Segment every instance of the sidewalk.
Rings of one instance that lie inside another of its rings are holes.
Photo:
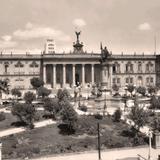
[[[102,151],[101,158],[103,160],[119,160],[123,158],[135,157],[138,158],[138,154],[145,158],[148,158],[148,147],[143,147],[145,148],[129,148],[125,149],[109,150]],[[43,158],[31,159],[34,160],[67,160],[98,160],[98,152],[96,151],[92,152],[85,153],[87,152],[82,153],[72,154],[72,155],[70,154],[54,156],[42,157]],[[160,149],[151,149],[151,156],[152,160],[157,160],[158,156],[159,154],[160,156]]]
[[[0,137],[2,137],[14,134],[26,131],[27,129],[23,127],[18,127],[16,128],[12,128],[1,131],[0,132]],[[46,120],[39,122],[34,123],[36,129],[37,128],[38,128],[53,124],[57,123],[56,122],[50,119],[51,120]]]

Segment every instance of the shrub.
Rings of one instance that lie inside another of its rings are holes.
[[[134,123],[133,128],[134,126],[134,130],[136,134],[138,133],[140,128],[146,125],[148,121],[148,112],[144,110],[145,109],[139,107],[137,103],[135,103],[135,105],[131,110],[128,116],[128,118],[132,120]]]
[[[62,89],[64,90],[60,89],[59,89],[57,93],[57,97],[60,102],[63,101],[70,100],[71,97],[70,94],[67,89]]]
[[[75,132],[76,128],[77,120],[78,120],[78,116],[76,112],[73,108],[70,103],[66,101],[60,112],[61,117],[62,121],[62,122],[68,126],[68,130],[72,132],[71,133]]]
[[[120,109],[121,108],[117,109],[114,113],[113,117],[115,122],[120,122],[121,117],[122,115],[122,113]]]
[[[95,118],[100,120],[103,119],[103,116],[98,113],[96,114],[95,114],[94,118],[95,116]]]
[[[86,112],[87,112],[87,106],[84,105],[80,105],[79,108],[79,110]]]
[[[26,102],[27,103],[31,104],[33,100],[37,99],[36,98],[35,94],[32,92],[29,91],[25,93],[24,98],[24,99]]]
[[[30,82],[34,89],[35,88],[36,89],[44,85],[44,84],[43,80],[37,77],[33,77],[30,81]]]
[[[137,92],[142,95],[145,96],[146,92],[146,88],[141,86],[137,88]]]
[[[19,89],[15,88],[11,90],[12,95],[16,97],[21,97],[22,94]]]
[[[4,112],[0,112],[0,121],[2,121],[6,119],[6,117]]]
[[[160,109],[160,98],[155,96],[152,96],[151,101],[151,108],[156,109]]]
[[[42,86],[37,89],[38,93],[38,96],[42,96],[42,98],[49,96],[49,95],[51,92],[52,91]]]
[[[135,88],[133,85],[128,85],[127,88],[128,92],[132,93],[131,94],[132,97],[132,94]]]
[[[33,105],[31,104],[26,103],[26,104],[15,103],[12,107],[12,110],[11,111],[13,115],[17,116],[17,117],[20,121],[21,122],[28,125],[30,129],[33,129],[34,127],[33,123],[35,119],[36,116],[35,115],[36,111]]]
[[[59,112],[60,108],[58,103],[58,99],[54,98],[56,99],[46,98],[44,100],[44,107],[45,111],[48,111],[52,117],[53,118],[55,119],[56,114]]]

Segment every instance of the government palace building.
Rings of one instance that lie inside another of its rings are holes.
[[[70,89],[77,85],[81,85],[82,88],[87,88],[89,84],[99,84],[107,89],[111,89],[114,84],[123,87],[128,84],[132,84],[138,86],[144,86],[159,85],[160,81],[160,55],[154,54],[147,55],[141,54],[134,54],[130,55],[122,54],[117,55],[108,51],[106,47],[103,48],[102,43],[100,48],[102,53],[88,53],[83,50],[83,43],[79,41],[80,36],[80,32],[76,32],[76,42],[73,43],[73,51],[69,53],[57,53],[54,49],[54,42],[52,39],[48,39],[45,45],[44,53],[38,54],[32,54],[28,53],[24,54],[7,54],[1,53],[0,56],[0,79],[7,79],[11,88],[18,88],[22,90],[28,90],[32,88],[30,81],[33,77],[38,77],[42,78],[44,82],[46,87],[51,89],[66,88]]]

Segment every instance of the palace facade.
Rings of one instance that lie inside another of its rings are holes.
[[[79,39],[80,32],[76,32],[77,39],[75,43],[73,43],[73,52],[67,53],[56,53],[54,50],[54,44],[53,40],[48,40],[45,45],[45,51],[41,54],[32,54],[32,55],[28,53],[24,54],[12,54],[8,55],[1,53],[0,56],[0,79],[8,79],[9,81],[10,88],[18,88],[24,90],[33,89],[30,83],[30,79],[34,77],[38,77],[42,78],[46,86],[51,89],[66,88],[72,88],[76,85],[80,85],[84,88],[87,88],[88,84],[100,84],[106,88],[111,89],[114,84],[116,84],[121,87],[123,87],[127,84],[132,84],[138,86],[142,86],[159,85],[160,81],[160,55],[150,54],[152,55],[137,55],[135,54],[131,55],[127,55],[123,54],[119,55],[109,53],[107,49],[101,46],[101,54],[97,53],[88,53],[83,51],[83,43]]]

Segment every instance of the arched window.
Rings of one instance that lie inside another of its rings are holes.
[[[146,65],[146,72],[152,72],[153,70],[153,64],[149,61]]]
[[[133,64],[130,62],[129,61],[126,65],[126,72],[133,72]]]
[[[116,61],[113,65],[113,73],[120,73],[120,64],[117,62]]]
[[[4,62],[4,66],[5,72],[6,74],[8,72],[9,62]]]
[[[142,63],[140,62],[138,62],[138,72],[142,72]]]
[[[137,79],[138,82],[139,87],[140,86],[144,83],[143,82],[142,76],[138,76],[138,81]]]

